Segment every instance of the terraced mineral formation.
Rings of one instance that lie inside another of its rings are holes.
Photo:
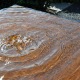
[[[0,80],[80,80],[80,23],[70,21],[65,19],[59,18],[50,14],[43,12],[34,10],[29,8],[25,8],[20,6],[15,5],[5,9],[1,10],[0,13]]]

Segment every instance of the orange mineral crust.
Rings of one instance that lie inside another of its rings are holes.
[[[0,80],[80,80],[80,23],[70,21],[65,19],[59,18],[53,15],[43,12],[34,10],[29,8],[25,8],[17,5],[15,5],[3,10],[1,10],[0,13]]]

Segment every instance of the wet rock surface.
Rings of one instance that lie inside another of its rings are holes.
[[[68,3],[55,3],[51,5],[47,10],[47,12],[51,13],[61,18],[63,18],[74,21],[79,22],[80,22],[80,3],[72,3],[74,4]],[[50,9],[50,7],[51,7],[51,8]]]
[[[65,18],[73,21],[80,22],[80,3],[76,3],[74,4],[73,4],[67,8],[65,9],[61,12],[57,14],[59,17]]]
[[[3,80],[79,80],[80,78],[80,37],[80,23],[74,22],[54,16],[44,12],[34,10],[29,8],[25,8],[20,6],[15,5],[13,6],[0,11],[0,78]],[[21,44],[22,42],[24,43],[25,47]],[[20,50],[20,52],[17,51]],[[19,38],[18,36],[19,34]]]

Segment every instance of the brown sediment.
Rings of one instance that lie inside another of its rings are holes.
[[[14,9],[12,6],[12,8],[8,8],[6,11],[6,16],[4,11],[3,10],[4,14],[1,14],[3,18],[2,22],[1,20],[0,23],[1,25],[4,24],[6,25],[0,26],[0,41],[2,41],[0,45],[0,78],[3,77],[3,80],[43,80],[79,80],[80,78],[80,38],[80,23],[73,22],[66,20],[64,20],[49,14],[47,14],[43,12],[36,11],[36,14],[34,10],[26,8],[25,10],[29,12],[28,13],[24,13],[24,11],[22,7],[18,9],[22,10],[23,14],[20,12],[16,13],[17,8]],[[10,45],[5,48],[4,46],[2,49],[2,45],[5,45],[3,44]],[[9,10],[11,10],[15,13],[13,15]],[[7,18],[5,21],[5,17]],[[24,38],[25,36],[25,40],[23,40]],[[4,41],[1,40],[5,39],[4,40]],[[8,22],[8,26],[7,24]],[[6,21],[6,24],[5,23]]]

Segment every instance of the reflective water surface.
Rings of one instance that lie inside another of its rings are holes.
[[[59,80],[57,79],[62,80],[64,77],[64,80],[66,80],[66,76],[68,76],[69,73],[73,73],[74,69],[78,68],[80,61],[80,23],[77,23],[60,18],[54,16],[44,12],[33,10],[28,8],[24,8],[20,6],[15,5],[8,8],[0,11],[0,80]],[[72,76],[70,74],[67,78],[69,80],[68,78]],[[74,67],[73,65],[76,65]],[[60,76],[63,75],[62,77]],[[79,76],[78,74],[77,76]]]

